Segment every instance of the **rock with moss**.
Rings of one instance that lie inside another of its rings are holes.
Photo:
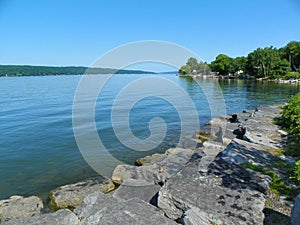
[[[0,220],[2,223],[7,222],[12,220],[28,218],[40,214],[43,208],[43,204],[41,199],[39,197],[33,196],[27,197],[25,198],[21,196],[13,196],[9,198],[11,199],[1,200],[0,203]]]
[[[167,157],[168,156],[164,154],[160,154],[156,153],[156,154],[151,155],[143,157],[144,158],[140,158],[135,161],[135,165],[137,166],[141,166],[145,164],[149,164],[154,163],[159,160]]]
[[[73,184],[66,185],[59,187],[55,189],[50,192],[51,206],[55,209],[61,209],[66,208],[73,209],[80,205],[84,198],[88,195],[94,192],[100,192],[107,193],[115,189],[115,186],[111,179],[98,177],[93,177],[95,178],[90,178],[80,182]]]

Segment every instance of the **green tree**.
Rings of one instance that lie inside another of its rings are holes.
[[[246,70],[247,58],[245,57],[237,57],[233,59],[233,64],[234,72],[237,72],[241,70],[244,71]]]
[[[210,65],[212,71],[217,72],[221,75],[226,75],[230,73],[234,73],[233,59],[228,56],[224,54],[219,54],[216,58]]]
[[[182,66],[179,70],[179,74],[184,75],[188,75],[192,73],[191,67],[189,65],[186,65]]]
[[[198,66],[198,62],[196,58],[190,57],[192,58],[189,58],[186,64],[186,65],[190,66],[191,70],[196,70]]]
[[[294,41],[290,41],[285,48],[285,57],[291,64],[291,69],[295,72],[300,65],[300,42]]]
[[[208,63],[202,62],[200,61],[197,66],[197,73],[202,74],[209,74],[211,72],[210,67],[206,64]]]
[[[271,46],[272,47],[267,47],[263,49],[259,48],[248,54],[247,61],[246,69],[249,74],[258,77],[273,77],[276,73],[275,74],[275,69],[280,70],[279,65],[283,64],[284,68],[286,66],[281,60],[279,51]]]

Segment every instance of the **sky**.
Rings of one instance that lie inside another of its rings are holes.
[[[124,44],[137,41],[150,40],[158,40],[172,42],[192,50],[204,61],[211,62],[218,54],[223,53],[231,57],[244,56],[259,47],[273,46],[278,48],[284,46],[290,41],[300,41],[300,0],[205,0],[188,0],[184,1],[164,0],[108,0],[43,0],[39,1],[33,0],[0,0],[0,64],[66,66],[70,65],[81,66],[88,66],[96,59],[110,50]]]

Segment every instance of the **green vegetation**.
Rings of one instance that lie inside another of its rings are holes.
[[[229,75],[246,74],[252,76],[256,78],[264,78],[273,79],[277,78],[290,79],[300,79],[300,42],[294,41],[288,43],[285,47],[277,49],[271,46],[263,48],[258,48],[252,52],[246,57],[240,57],[232,58],[224,54],[219,54],[214,61],[213,61],[208,65],[212,71],[217,73],[220,75]],[[195,73],[195,72],[200,73],[199,68],[197,66],[194,58],[190,58],[186,65],[182,66],[179,71],[179,74],[185,75]]]
[[[192,58],[189,58],[186,64],[187,65],[182,66],[179,70],[179,74],[183,75],[187,75],[195,73],[200,74],[208,74],[210,73],[210,69],[207,63],[201,61],[199,62],[198,63],[197,59],[190,57]]]
[[[262,173],[271,177],[272,181],[271,180],[270,187],[271,191],[277,195],[282,195],[293,198],[297,191],[298,190],[294,190],[292,186],[282,179],[275,171],[271,171],[275,169],[286,170],[287,173],[290,173],[291,169],[290,171],[291,166],[280,159],[278,162],[276,160],[276,164],[268,165],[267,167],[258,166],[250,163],[244,163],[243,166],[252,170],[255,171]],[[276,165],[277,164],[281,166],[277,167]]]
[[[284,149],[279,149],[275,151],[271,151],[272,155],[278,156],[284,153],[284,154],[291,155],[298,158],[298,159],[293,166],[284,161],[278,158],[268,165],[263,167],[255,165],[248,163],[243,164],[243,166],[250,169],[255,171],[260,172],[271,177],[272,181],[270,185],[270,189],[277,195],[283,195],[293,198],[300,190],[300,159],[300,152],[299,148],[300,142],[300,93],[298,93],[289,100],[287,105],[283,107],[282,114],[280,118],[276,119],[276,122],[284,128],[290,135],[288,142],[288,148]]]
[[[138,70],[121,70],[106,68],[99,68],[77,67],[73,66],[63,67],[41,66],[16,65],[0,65],[0,76],[34,76],[57,75],[68,75],[91,74],[114,74],[112,73],[121,74],[138,74],[153,73],[151,72],[142,71]]]
[[[300,138],[300,93],[298,93],[289,100],[287,105],[284,107],[280,121],[280,125],[284,127],[287,131],[289,133],[293,135],[294,139],[298,140],[299,142]],[[299,152],[299,157],[300,155],[300,150]]]
[[[294,165],[292,173],[290,177],[292,179],[299,184],[300,184],[300,160],[298,160]]]

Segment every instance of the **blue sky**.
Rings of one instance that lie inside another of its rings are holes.
[[[213,0],[209,1],[191,0],[182,1],[166,0],[154,0],[150,1],[142,0],[113,0],[107,1],[97,0],[43,0],[39,1],[33,0],[0,0],[0,64],[60,65],[90,65],[95,59],[111,49],[129,42],[145,40],[160,40],[172,42],[183,46],[195,52],[205,61],[210,62],[219,54],[223,53],[233,57],[246,55],[258,47],[264,47],[272,45],[276,47],[281,47],[293,40],[300,41],[300,4],[298,0]]]

